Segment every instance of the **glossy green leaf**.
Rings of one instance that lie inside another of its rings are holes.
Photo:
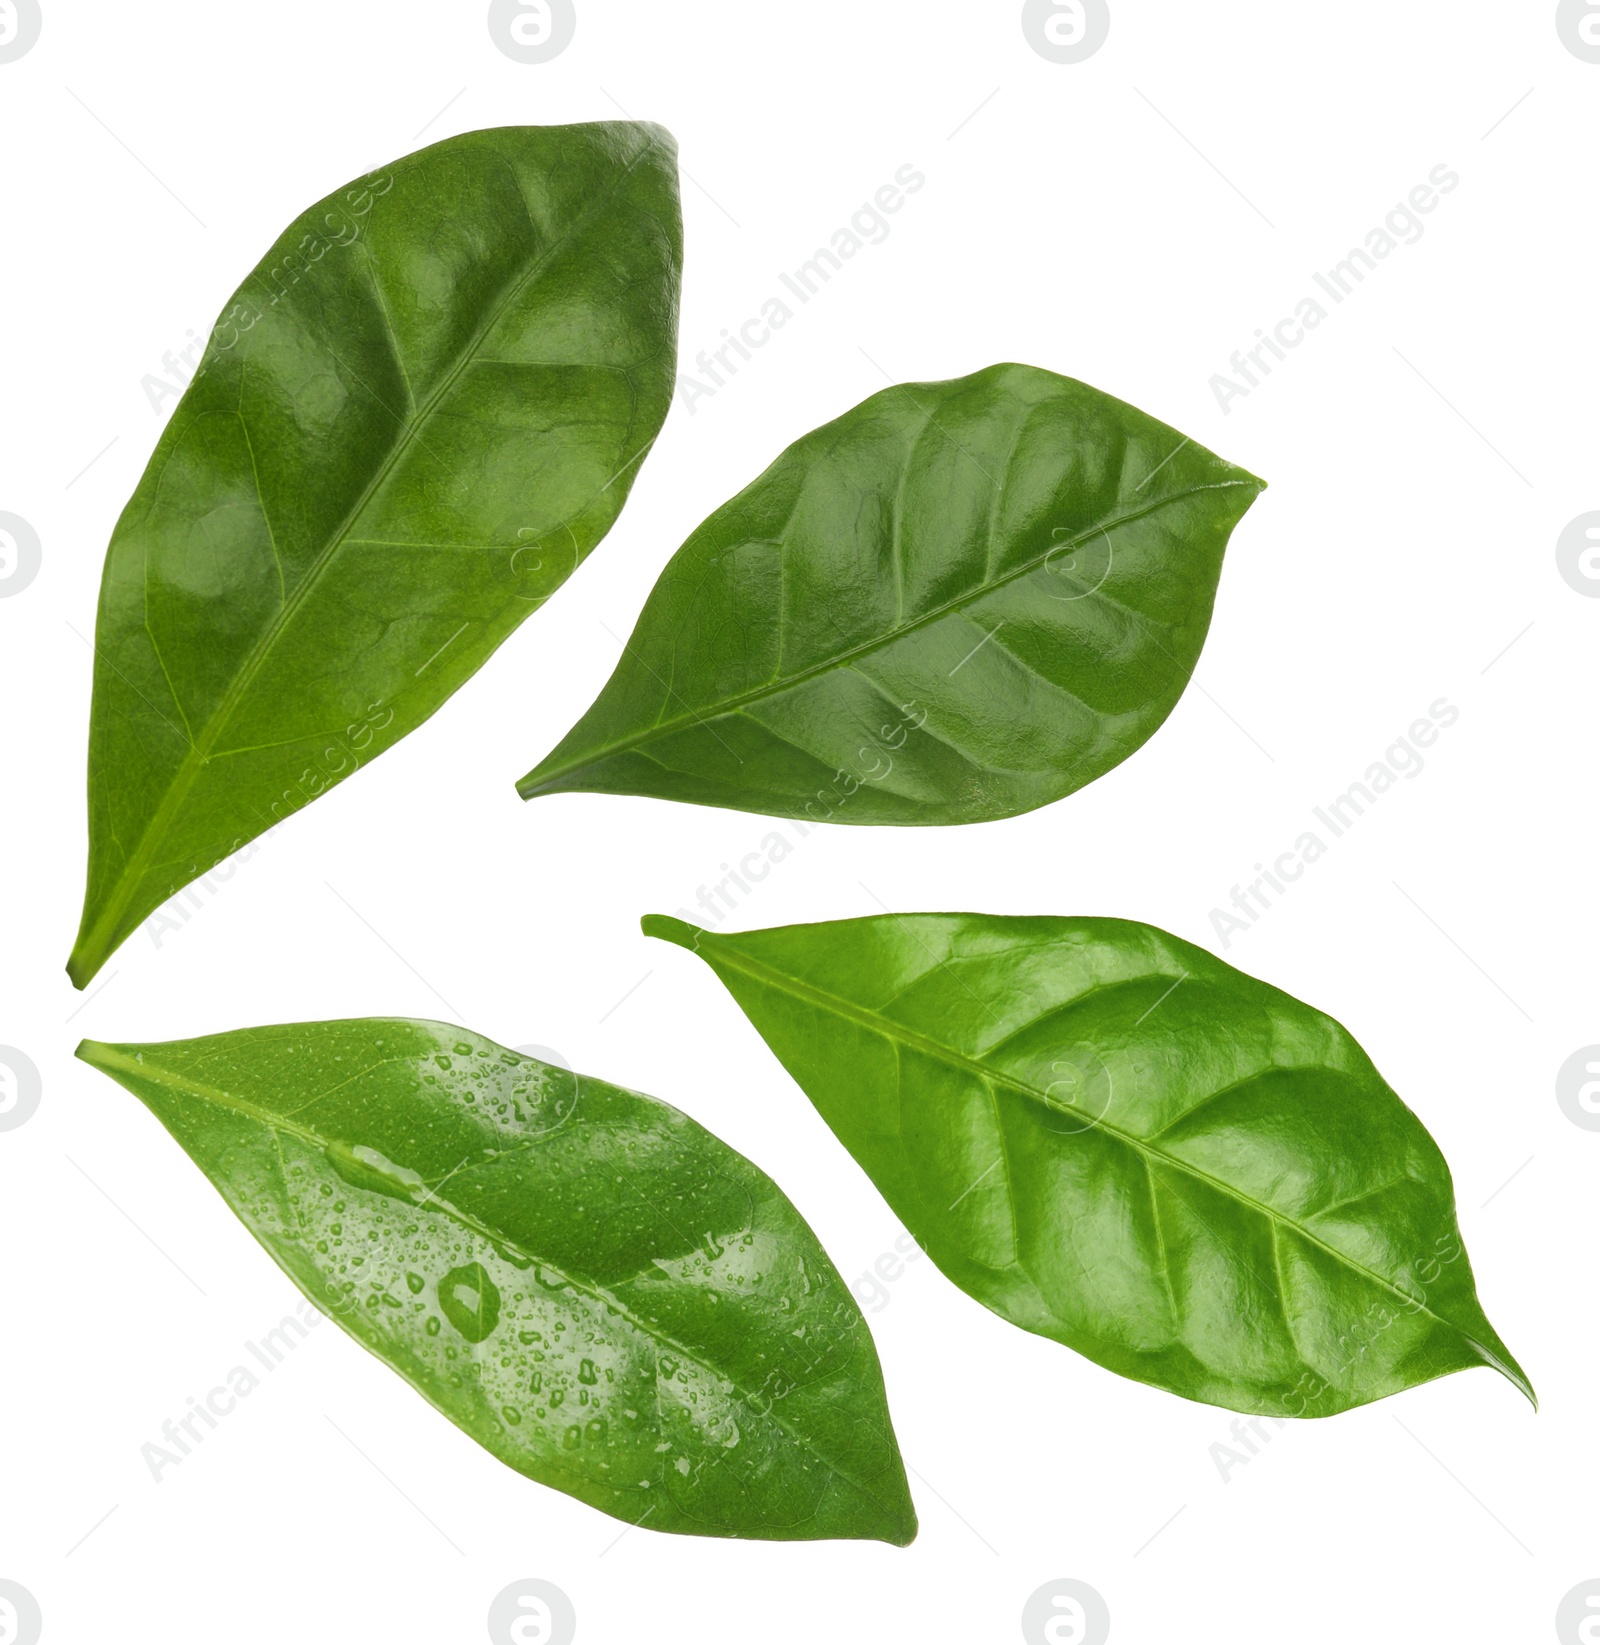
[[[82,1045],[78,1054],[131,1090],[158,1117],[297,1287],[474,1439],[514,1469],[621,1519],[661,1531],[767,1539],[874,1538],[904,1545],[917,1529],[871,1337],[854,1299],[798,1212],[768,1176],[683,1114],[651,1098],[524,1057],[451,1025],[399,1019],[269,1027],[162,1045]]]
[[[999,365],[958,381],[895,386],[792,445],[767,472],[702,524],[667,566],[610,681],[578,725],[518,787],[525,797],[567,791],[630,793],[836,823],[955,824],[1015,815],[1064,797],[1112,769],[1155,733],[1178,701],[1202,650],[1228,536],[1263,485],[1152,418],[1087,386],[1026,365]]]
[[[487,130],[447,140],[334,192],[291,225],[230,301],[111,541],[100,602],[90,749],[90,860],[83,926],[68,970],[80,988],[150,911],[223,858],[372,759],[430,716],[571,573],[612,525],[671,402],[682,238],[674,143],[658,126],[615,124]]]
[[[1194,1399],[1276,1417],[1327,1416],[1466,1367],[1492,1366],[1533,1399],[1532,1388],[1482,1312],[1457,1224],[1451,1178],[1438,1148],[1350,1035],[1332,1019],[1152,926],[1106,919],[907,914],[721,936],[657,915],[644,928],[703,957],[913,1234],[952,1281],[1007,1320],[1066,1344],[1111,1370]]]

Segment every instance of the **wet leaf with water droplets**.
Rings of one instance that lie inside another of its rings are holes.
[[[481,1444],[515,1469],[628,1522],[663,1531],[767,1539],[868,1538],[906,1544],[917,1528],[874,1347],[856,1302],[799,1214],[769,1177],[683,1114],[646,1096],[519,1055],[454,1027],[397,1019],[262,1028],[155,1046],[82,1045],[80,1055],[138,1095],[201,1168],[237,1215],[306,1295]]]

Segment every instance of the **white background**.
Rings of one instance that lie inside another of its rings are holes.
[[[37,1596],[48,1641],[481,1640],[490,1599],[514,1578],[545,1577],[573,1597],[582,1641],[1015,1640],[1026,1597],[1060,1576],[1092,1583],[1109,1604],[1115,1641],[1546,1640],[1561,1596],[1599,1573],[1595,1290],[1600,1141],[1557,1107],[1556,1069],[1600,1034],[1594,955],[1595,651],[1600,609],[1557,575],[1555,539],[1573,517],[1597,507],[1594,163],[1600,72],[1563,48],[1550,5],[1114,1],[1110,42],[1086,64],[1058,67],[1029,49],[1015,5],[580,1],[576,41],[552,64],[519,66],[494,48],[481,4],[47,0],[38,47],[0,70],[0,508],[30,520],[44,544],[38,580],[0,605],[0,782],[4,782],[0,1038],[38,1063],[44,1100],[28,1124],[0,1135],[0,1572]],[[139,1453],[297,1303],[294,1290],[140,1105],[70,1055],[79,1037],[158,1040],[269,1022],[377,1014],[445,1017],[674,1102],[775,1174],[853,1281],[902,1231],[703,965],[638,933],[639,914],[685,906],[776,826],[759,817],[613,797],[518,800],[512,787],[593,699],[661,566],[691,528],[797,436],[894,380],[956,376],[1005,359],[1079,376],[1152,412],[1272,482],[1234,537],[1198,682],[1148,748],[1082,794],[1024,818],[963,830],[820,829],[768,876],[728,928],[921,909],[1120,914],[1221,950],[1210,916],[1443,696],[1461,720],[1225,957],[1333,1013],[1355,1032],[1449,1157],[1484,1306],[1541,1391],[1540,1415],[1490,1371],[1462,1375],[1325,1423],[1293,1425],[1224,1483],[1213,1455],[1231,1415],[1127,1382],[991,1316],[921,1261],[870,1315],[923,1527],[915,1546],[720,1543],[633,1531],[504,1469],[328,1324],[157,1485]],[[617,528],[569,584],[426,728],[276,832],[159,945],[136,933],[83,998],[61,972],[79,915],[90,632],[105,541],[161,427],[140,382],[198,333],[287,221],[337,184],[427,142],[479,126],[618,118],[620,107],[675,131],[687,172],[683,362],[736,327],[905,163],[927,187],[720,393],[673,413]],[[1443,162],[1461,186],[1259,389],[1223,415],[1207,382]]]

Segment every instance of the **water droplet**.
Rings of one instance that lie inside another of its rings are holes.
[[[363,1145],[352,1146],[338,1141],[326,1145],[325,1156],[336,1172],[354,1187],[416,1204],[427,1194],[427,1185],[418,1173],[391,1161],[376,1150]],[[337,1236],[342,1231],[336,1223],[331,1230]]]
[[[593,1361],[587,1358],[581,1360],[579,1375],[579,1381],[585,1385],[592,1386],[598,1382],[598,1375]]]
[[[425,1281],[422,1276],[414,1272],[407,1272],[406,1277],[406,1282],[409,1290],[415,1295],[421,1293],[425,1287]]]
[[[582,1432],[579,1426],[573,1424],[564,1431],[562,1442],[563,1448],[569,1450],[577,1450],[581,1444]]]
[[[439,1283],[439,1301],[446,1318],[469,1342],[479,1343],[491,1336],[499,1321],[502,1302],[499,1291],[482,1263],[474,1262],[452,1269]]]

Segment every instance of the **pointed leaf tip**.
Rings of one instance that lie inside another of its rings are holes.
[[[107,955],[99,945],[91,946],[87,941],[80,939],[73,949],[65,968],[67,974],[74,988],[82,992],[104,963]]]
[[[1501,1344],[1498,1351],[1480,1343],[1479,1347],[1484,1356],[1486,1364],[1498,1371],[1516,1388],[1523,1394],[1537,1415],[1540,1409],[1538,1397],[1529,1377],[1514,1357]]]
[[[707,933],[701,928],[672,916],[649,914],[641,919],[641,929],[644,935],[672,943],[698,953],[699,939]]]

